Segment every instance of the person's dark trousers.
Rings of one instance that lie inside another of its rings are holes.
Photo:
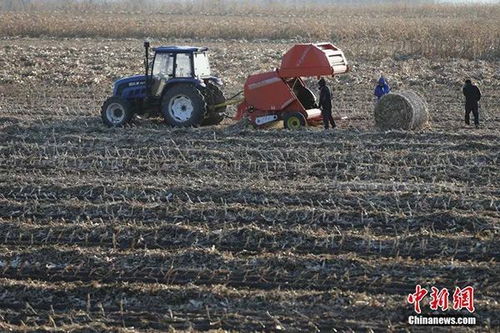
[[[332,128],[336,128],[336,124],[332,116],[332,111],[327,109],[328,110],[322,110],[322,114],[324,127],[325,129],[329,129],[329,125],[331,124]]]
[[[468,125],[470,125],[470,113],[472,112],[474,116],[474,124],[477,126],[479,126],[479,117],[478,104],[476,103],[466,103],[465,108],[465,123]]]

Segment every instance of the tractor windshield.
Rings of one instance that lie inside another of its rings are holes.
[[[209,62],[207,54],[204,52],[200,53],[194,53],[194,57],[195,75],[199,77],[207,77],[211,76],[211,74]]]
[[[167,53],[157,53],[154,62],[153,70],[152,74],[155,76],[163,76],[167,77],[172,75],[173,73],[173,57],[171,54]]]

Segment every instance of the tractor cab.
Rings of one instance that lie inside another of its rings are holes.
[[[150,82],[151,96],[156,97],[160,97],[168,81],[172,80],[181,81],[197,79],[202,82],[207,79],[211,79],[210,67],[207,52],[207,48],[193,47],[168,46],[164,47],[154,48],[155,54],[150,75]]]

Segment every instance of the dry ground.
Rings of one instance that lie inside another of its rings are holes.
[[[405,323],[413,308],[404,299],[419,284],[451,289],[468,285],[476,287],[477,331],[499,329],[499,222],[500,68],[498,60],[431,60],[419,57],[370,59],[353,58],[354,72],[333,81],[336,112],[356,119],[342,122],[338,131],[325,133],[316,128],[297,133],[280,130],[228,130],[228,124],[200,129],[169,129],[159,120],[142,120],[134,128],[106,129],[99,120],[99,106],[110,92],[112,79],[141,72],[141,40],[68,39],[10,39],[0,40],[0,329],[19,331],[164,331],[171,329],[283,330],[287,331],[411,329]],[[432,128],[421,132],[379,132],[372,127],[372,83],[382,71],[397,89],[410,88],[421,92],[429,103],[433,119]],[[211,47],[213,68],[225,79],[227,95],[238,92],[247,74],[275,67],[290,43],[200,42]],[[484,93],[483,128],[477,130],[463,126],[461,83],[469,75],[479,82]],[[190,41],[163,39],[162,43],[186,44]]]

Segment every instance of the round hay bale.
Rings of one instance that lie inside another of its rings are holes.
[[[403,92],[391,93],[382,97],[375,107],[375,122],[377,127],[384,130],[393,129],[415,130],[420,129],[425,126],[429,119],[428,107],[424,99],[416,93],[412,91],[401,91]]]

